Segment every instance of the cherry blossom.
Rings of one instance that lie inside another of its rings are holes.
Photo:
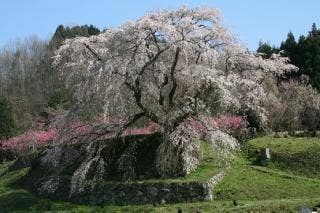
[[[267,96],[262,84],[267,75],[277,77],[289,72],[296,71],[296,67],[290,65],[288,59],[276,54],[266,60],[259,55],[250,52],[240,44],[224,25],[219,10],[205,7],[193,8],[182,7],[177,10],[162,10],[158,12],[149,13],[134,22],[128,22],[117,28],[110,29],[98,35],[87,38],[82,37],[66,40],[64,44],[56,53],[54,60],[54,66],[59,70],[69,89],[73,92],[75,105],[71,111],[75,115],[85,115],[103,112],[106,117],[125,118],[119,128],[124,130],[141,118],[144,117],[164,128],[164,132],[172,132],[182,123],[192,117],[198,119],[210,117],[229,112],[236,112],[242,109],[249,109],[256,112],[262,123],[266,123],[269,116],[262,103]],[[106,119],[100,129],[106,133],[112,131],[114,124],[111,120]]]

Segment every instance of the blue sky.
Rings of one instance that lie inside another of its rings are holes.
[[[92,24],[101,28],[108,28],[120,25],[128,20],[134,20],[148,11],[153,11],[162,8],[176,8],[182,5],[194,6],[205,5],[220,8],[224,17],[226,25],[230,27],[233,33],[239,36],[242,42],[246,44],[250,49],[255,50],[260,40],[266,41],[272,44],[278,45],[286,36],[288,31],[292,31],[296,36],[307,33],[314,21],[320,28],[320,0],[210,0],[163,0],[159,1],[151,0],[118,0],[114,1],[108,0],[0,0],[0,46],[4,45],[10,41],[18,38],[22,38],[36,34],[41,38],[48,39],[53,33],[58,24],[73,25]]]

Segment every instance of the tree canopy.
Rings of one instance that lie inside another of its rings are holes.
[[[118,28],[108,30],[98,35],[87,38],[80,37],[67,40],[56,53],[54,65],[61,71],[67,85],[73,92],[76,105],[72,111],[76,114],[93,111],[95,106],[99,106],[106,116],[120,116],[128,118],[121,128],[128,126],[139,118],[144,116],[159,124],[170,132],[178,125],[190,117],[195,117],[199,119],[209,114],[216,114],[223,111],[232,111],[236,112],[242,109],[250,109],[256,112],[264,122],[267,116],[261,104],[265,96],[262,83],[266,75],[279,76],[296,69],[295,67],[287,63],[287,59],[274,55],[269,59],[265,60],[261,57],[248,52],[247,49],[238,44],[236,39],[223,24],[219,10],[204,7],[191,9],[183,7],[175,11],[167,10],[148,14],[134,22],[127,23]]]
[[[56,30],[50,41],[50,46],[54,48],[57,48],[62,45],[63,41],[69,38],[74,38],[78,36],[88,37],[94,35],[98,35],[100,32],[100,30],[96,27],[92,25],[87,26],[89,25],[75,26],[71,27],[67,26],[59,25]]]

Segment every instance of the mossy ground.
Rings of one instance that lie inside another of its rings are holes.
[[[10,163],[4,164],[0,166],[0,212],[177,212],[177,208],[182,208],[184,212],[195,212],[197,208],[202,212],[273,212],[297,212],[300,207],[315,207],[320,205],[320,179],[294,173],[291,168],[289,172],[278,167],[270,166],[265,167],[252,164],[253,160],[242,153],[236,157],[234,164],[222,182],[214,189],[215,201],[209,202],[182,203],[167,205],[160,205],[155,207],[151,205],[131,206],[91,206],[79,205],[67,202],[55,201],[38,197],[22,186],[21,182],[28,169],[13,171],[8,170]],[[260,149],[265,144],[275,151],[284,150],[291,152],[307,150],[315,144],[320,144],[320,138],[308,138],[298,139],[294,138],[282,139],[277,139],[270,137],[264,137],[248,142],[252,149]],[[197,172],[189,177],[202,179]],[[210,168],[204,166],[205,170]]]

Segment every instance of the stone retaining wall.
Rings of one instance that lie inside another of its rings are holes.
[[[96,184],[91,187],[89,183],[84,191],[80,193],[72,194],[69,199],[76,202],[95,205],[104,203],[121,205],[140,204],[158,204],[173,203],[211,200],[213,200],[212,190],[215,185],[224,177],[225,173],[221,172],[210,179],[208,182],[204,183],[192,181],[193,182],[175,182],[167,183],[163,182],[147,183],[106,183]]]

